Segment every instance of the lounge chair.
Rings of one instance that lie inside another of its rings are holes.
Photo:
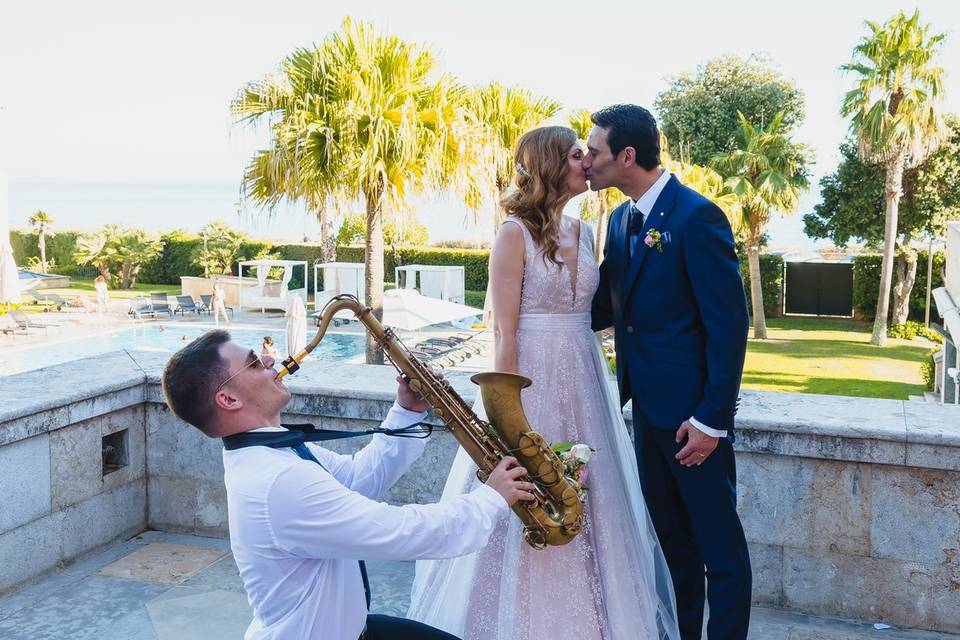
[[[130,307],[127,314],[138,320],[147,317],[156,318],[157,314],[150,301],[144,298],[138,298],[138,299],[130,301]]]
[[[0,319],[1,324],[0,325],[0,334],[6,335],[10,335],[11,337],[15,337],[16,333],[20,332],[25,334],[28,333],[26,330],[22,329],[16,323],[11,323],[5,318],[2,319]]]
[[[162,292],[155,292],[150,294],[151,305],[155,314],[163,313],[167,313],[171,318],[173,314],[173,309],[171,308],[167,294]]]
[[[208,313],[212,313],[212,295],[201,295],[202,308]],[[224,305],[229,317],[233,318],[232,317],[234,311],[232,307]]]
[[[30,329],[37,328],[43,328],[47,334],[50,328],[57,328],[58,330],[62,330],[61,325],[54,323],[47,323],[37,322],[30,319],[27,314],[19,310],[12,309],[8,311],[10,316],[16,324],[18,328],[28,332]]]
[[[174,314],[179,313],[183,315],[188,312],[199,314],[201,313],[201,307],[199,307],[191,296],[185,295],[178,295],[176,297],[178,304],[177,308],[174,310]]]
[[[37,304],[45,307],[45,310],[51,306],[56,307],[59,312],[61,309],[59,305],[58,305],[48,297],[48,295],[40,292],[32,291],[28,291],[29,295],[33,298]]]

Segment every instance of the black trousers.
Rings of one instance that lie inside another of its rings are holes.
[[[451,640],[460,640],[454,636],[445,632],[412,620],[376,614],[370,614],[367,618],[366,633],[362,636],[363,640],[416,640],[420,639]]]
[[[728,439],[722,437],[716,449],[702,465],[690,468],[681,465],[674,457],[684,444],[675,442],[675,430],[656,430],[634,411],[635,444],[644,497],[671,573],[677,603],[679,627],[683,640],[701,640],[705,595],[710,611],[707,632],[708,640],[746,640],[750,615],[752,575],[748,549],[736,508],[736,469],[733,449]],[[706,595],[703,588],[705,576],[707,584]]]

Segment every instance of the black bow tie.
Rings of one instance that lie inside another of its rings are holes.
[[[642,212],[634,205],[630,210],[630,218],[629,223],[631,235],[637,235],[641,234],[644,222],[644,217]]]

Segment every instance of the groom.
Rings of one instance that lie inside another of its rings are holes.
[[[612,213],[608,226],[599,287],[593,303],[593,330],[615,327],[618,384],[622,404],[633,398],[634,441],[644,495],[674,582],[682,640],[699,639],[703,631],[705,575],[709,605],[708,640],[742,640],[747,637],[751,600],[751,569],[746,541],[736,509],[736,471],[732,444],[735,415],[746,346],[748,324],[746,303],[730,225],[720,209],[660,167],[659,133],[653,116],[641,106],[614,105],[592,114],[593,127],[582,164],[593,191],[616,186],[630,198]]]

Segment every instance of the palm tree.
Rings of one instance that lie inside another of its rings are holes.
[[[378,318],[382,317],[384,267],[383,217],[386,208],[401,209],[412,191],[428,192],[451,187],[466,191],[477,191],[469,176],[471,165],[469,147],[475,139],[476,130],[468,120],[465,108],[466,90],[449,75],[440,73],[435,57],[430,51],[394,36],[378,34],[372,24],[348,20],[344,20],[341,31],[334,34],[323,44],[329,50],[328,69],[336,101],[328,107],[335,116],[327,124],[336,140],[337,155],[344,167],[342,182],[347,197],[363,199],[366,210],[365,255],[366,303]],[[384,354],[369,335],[366,352],[367,363],[382,363]],[[316,164],[323,164],[323,149],[316,145],[306,152],[322,154]]]
[[[119,224],[108,224],[92,232],[83,234],[78,239],[74,258],[80,264],[92,264],[109,281],[121,288],[128,289],[134,287],[141,267],[144,262],[159,255],[163,248],[163,241],[154,235],[138,229],[131,229]]]
[[[527,131],[539,125],[545,120],[559,113],[561,105],[552,99],[533,95],[531,91],[521,87],[505,87],[495,81],[487,86],[472,88],[469,98],[470,109],[474,118],[484,127],[485,133],[482,144],[482,154],[488,166],[488,189],[492,191],[496,199],[494,222],[497,229],[506,215],[499,202],[516,174],[513,157],[517,141]]]
[[[786,213],[795,211],[798,205],[800,192],[808,186],[806,167],[809,161],[806,148],[791,141],[784,130],[781,113],[777,114],[767,127],[755,128],[741,113],[733,149],[726,153],[716,154],[712,160],[714,167],[722,174],[728,176],[726,183],[729,190],[739,200],[743,223],[743,235],[747,251],[750,276],[751,301],[754,323],[754,339],[767,338],[759,260],[761,239],[772,211],[777,210]]]
[[[727,183],[720,174],[710,168],[671,159],[668,155],[664,154],[663,161],[664,168],[672,173],[686,186],[692,189],[713,202],[724,212],[729,221],[735,236],[740,237],[743,232],[743,219],[741,205],[739,198],[729,190]]]
[[[131,229],[125,231],[117,240],[115,247],[118,260],[117,274],[120,279],[120,289],[130,289],[134,287],[140,270],[144,262],[157,256],[162,252],[164,242],[155,235],[139,229]]]
[[[591,190],[584,194],[580,207],[580,218],[588,222],[596,222],[595,239],[594,245],[595,256],[598,261],[602,260],[609,214],[628,198],[619,189],[612,187],[595,192]],[[576,133],[578,138],[583,141],[587,139],[593,125],[590,112],[583,109],[572,111],[568,118],[569,125]]]
[[[844,97],[840,114],[852,118],[850,128],[859,141],[859,154],[864,161],[884,164],[886,209],[883,256],[879,296],[871,343],[878,346],[886,346],[888,312],[898,219],[904,169],[918,164],[939,145],[946,135],[946,129],[939,105],[941,100],[943,67],[935,64],[945,34],[929,35],[930,25],[921,23],[918,10],[909,17],[901,11],[882,25],[867,20],[869,32],[855,48],[852,62],[840,68],[858,75],[855,85]]]
[[[120,237],[124,234],[125,228],[118,224],[108,224],[92,232],[82,234],[78,237],[74,258],[79,264],[92,264],[105,279],[112,284],[118,284],[112,280],[111,268],[119,261],[116,247]]]
[[[335,249],[332,216],[342,198],[338,188],[341,168],[334,152],[334,132],[330,126],[329,106],[336,101],[335,89],[327,70],[328,48],[298,49],[284,60],[279,73],[247,84],[231,104],[232,112],[240,121],[253,124],[265,120],[269,123],[272,147],[257,152],[245,167],[242,185],[243,195],[271,212],[284,199],[291,202],[302,201],[316,216],[321,228],[321,260],[327,262],[335,259]],[[309,152],[311,166],[304,168],[303,163]]]
[[[38,210],[28,218],[28,223],[32,226],[34,231],[38,236],[38,247],[40,255],[40,269],[43,274],[47,273],[48,269],[48,265],[46,257],[46,248],[45,243],[46,235],[51,232],[51,227],[54,221],[50,215],[42,210]]]

